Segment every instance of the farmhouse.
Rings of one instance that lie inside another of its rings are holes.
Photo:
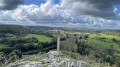
[[[35,57],[36,56],[37,57],[41,55],[22,55],[23,60],[24,58],[33,57],[34,56]]]

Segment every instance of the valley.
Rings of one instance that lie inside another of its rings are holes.
[[[59,30],[64,37],[60,39],[60,50],[64,56],[60,58],[70,60],[72,61],[68,63],[73,63],[74,60],[81,61],[85,62],[86,65],[87,63],[87,67],[92,67],[92,65],[95,65],[99,67],[101,66],[104,67],[119,67],[120,53],[120,37],[118,31],[117,32],[113,34],[113,33],[110,34],[111,31],[114,31],[112,30],[105,31],[103,30],[99,30],[97,31],[93,29],[93,30],[87,32],[88,29],[81,29],[77,30],[73,28],[71,29],[66,28],[46,27],[40,27],[36,26],[32,27],[26,26],[19,26],[1,25],[0,34],[0,65],[3,66],[7,64],[8,65],[21,62],[25,60],[27,60],[24,62],[31,61],[41,63],[42,61],[35,59],[36,57],[32,57],[34,58],[28,57],[28,59],[23,59],[22,56],[23,55],[45,55],[51,51],[56,51],[57,49],[57,37],[54,37],[57,35],[56,31]],[[46,60],[44,64],[45,64],[45,67],[47,67],[46,64],[47,64]],[[54,62],[58,63],[58,60],[54,60]],[[63,63],[65,62],[65,65],[67,61],[65,60],[64,60]],[[48,57],[46,56],[45,58],[47,59]],[[28,63],[28,65],[30,64],[32,63]],[[61,67],[65,67],[67,66],[63,66]],[[41,56],[38,57],[39,59]],[[58,57],[56,56],[55,56],[56,58]],[[82,57],[82,59],[79,58]],[[93,31],[95,32],[90,32]],[[28,60],[31,59],[33,60]],[[108,33],[109,31],[109,35]],[[71,60],[72,58],[73,60]],[[63,58],[64,57],[66,58]],[[68,58],[69,57],[71,58]]]

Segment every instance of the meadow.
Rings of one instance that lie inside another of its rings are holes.
[[[37,38],[39,42],[51,42],[52,38],[48,37],[44,35],[31,34],[29,34],[25,36],[25,38],[29,38],[33,37]]]
[[[91,35],[88,37],[93,38],[97,37],[100,38],[104,38],[111,39],[116,38],[114,39],[120,40],[120,37],[115,35],[109,35],[101,33],[95,33]]]
[[[99,33],[95,33],[90,35],[89,34],[88,42],[86,43],[90,44],[92,42],[98,43],[98,44],[111,46],[111,45],[118,51],[120,51],[120,47],[118,43],[114,42],[113,39],[115,39],[119,41],[120,39],[120,37],[113,35],[109,35],[101,33],[97,34]]]
[[[13,34],[9,33],[4,34],[8,37],[11,37],[16,38],[17,36]]]
[[[77,34],[78,35],[87,35],[90,34],[86,32],[86,33],[81,32],[77,32],[69,31],[65,31],[61,30],[61,33],[64,33],[73,35]]]
[[[5,48],[10,46],[0,43],[0,48]]]

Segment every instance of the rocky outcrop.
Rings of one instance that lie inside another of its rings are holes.
[[[46,54],[44,54],[38,57],[31,57],[23,59],[20,60],[15,62],[8,65],[7,67],[88,67],[86,62],[81,60],[76,60],[66,56],[62,54],[58,55],[59,54],[55,51],[51,51]]]

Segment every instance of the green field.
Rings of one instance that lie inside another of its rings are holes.
[[[29,34],[25,36],[25,38],[29,38],[33,37],[37,38],[39,42],[51,42],[52,38],[48,37],[44,35],[39,35],[33,34]]]
[[[1,44],[0,42],[0,48],[5,48],[10,46],[3,44]]]
[[[14,37],[15,39],[16,35],[9,33],[4,34],[8,37]]]
[[[116,38],[114,39],[120,40],[120,37],[119,36],[111,35],[107,35],[102,33],[96,34],[96,33],[91,35],[88,37],[93,38],[106,38],[111,39]]]
[[[120,47],[119,47],[118,43],[113,42],[113,40],[111,39],[115,38],[116,40],[120,40],[120,37],[113,35],[108,35],[100,33],[98,34],[94,33],[96,34],[93,34],[89,35],[88,42],[87,41],[88,44],[92,42],[98,43],[99,44],[111,46],[112,44],[116,50],[120,51]],[[107,38],[102,40],[102,41],[98,39],[100,39],[101,38]]]
[[[63,33],[69,34],[73,35],[75,34],[82,35],[88,35],[90,33],[85,33],[77,32],[65,31],[59,30]]]

